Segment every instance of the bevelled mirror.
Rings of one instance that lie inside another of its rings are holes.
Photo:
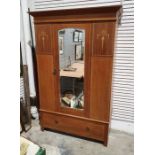
[[[80,110],[84,109],[84,70],[85,46],[85,30],[72,28],[67,28],[58,31],[59,55],[59,65],[60,85],[60,102],[62,107],[78,109]]]

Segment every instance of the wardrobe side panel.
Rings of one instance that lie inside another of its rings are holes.
[[[111,92],[111,87],[112,69],[112,58],[110,57],[92,57],[91,62],[91,82],[90,105],[90,116],[91,118],[103,121],[108,121],[109,123],[110,104]]]
[[[37,62],[39,85],[39,93],[40,105],[40,109],[49,111],[53,111],[55,107],[54,104],[54,86],[52,70],[53,66],[53,56],[51,55],[44,55],[38,54],[37,57]]]

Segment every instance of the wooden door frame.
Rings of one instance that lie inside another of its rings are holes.
[[[81,23],[83,24],[78,23],[74,22],[76,23],[71,23],[55,24],[51,25],[53,26],[53,51],[54,69],[58,70],[57,71],[57,75],[56,73],[54,80],[55,88],[55,98],[58,100],[55,100],[55,104],[54,102],[57,111],[59,112],[80,116],[88,117],[89,115],[90,97],[89,92],[90,94],[90,68],[91,62],[90,64],[91,59],[91,55],[92,51],[91,44],[92,41],[91,34],[92,25],[89,23]],[[66,28],[72,28],[81,29],[85,30],[85,66],[84,68],[85,78],[83,79],[87,79],[84,81],[84,90],[85,90],[84,95],[84,110],[75,109],[71,108],[62,107],[60,101],[59,103],[60,95],[60,82],[58,82],[60,78],[59,73],[59,60],[58,41],[58,31]],[[87,90],[87,93],[85,93],[86,92]]]

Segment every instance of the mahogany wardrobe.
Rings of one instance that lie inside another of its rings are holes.
[[[113,6],[111,7],[104,7],[58,10],[34,12],[29,12],[34,18],[36,47],[37,67],[39,94],[39,104],[40,124],[42,129],[48,129],[77,136],[102,142],[107,147],[111,113],[111,95],[112,75],[114,48],[116,26],[117,26],[121,10],[121,6]]]

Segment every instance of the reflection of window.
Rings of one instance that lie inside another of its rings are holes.
[[[80,45],[76,45],[75,48],[75,60],[82,60],[82,46]]]
[[[83,32],[79,31],[80,30],[75,30],[73,34],[73,40],[74,42],[78,42],[83,41]]]
[[[73,41],[75,42],[79,42],[79,32],[78,31],[74,31],[73,36]]]
[[[83,32],[79,32],[79,41],[83,41]]]
[[[64,48],[63,43],[64,45],[63,41],[63,37],[59,36],[59,50],[60,54],[63,54],[63,50]]]

